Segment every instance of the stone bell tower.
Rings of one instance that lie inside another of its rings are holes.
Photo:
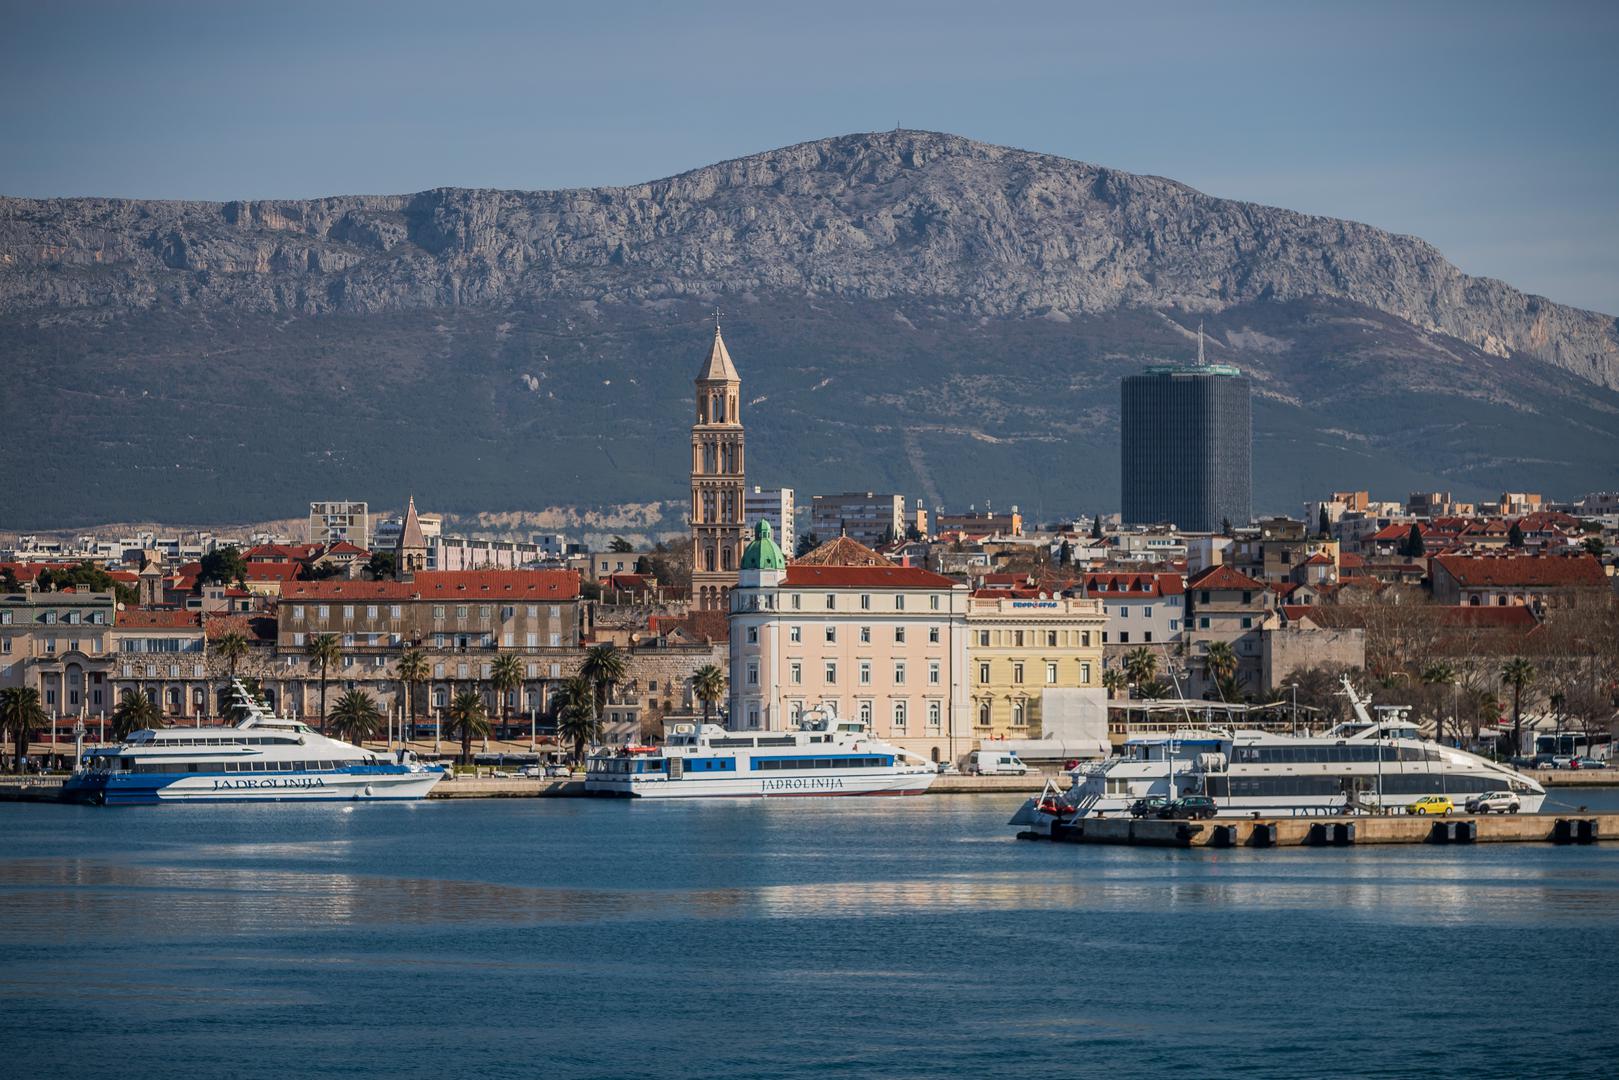
[[[736,583],[745,536],[744,508],[744,435],[740,415],[740,379],[728,353],[716,318],[714,339],[706,361],[696,377],[696,421],[692,429],[692,500],[690,514],[693,548],[691,599],[698,610],[726,610],[730,588]]]

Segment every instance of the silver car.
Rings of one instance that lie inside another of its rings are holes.
[[[1522,807],[1519,797],[1511,791],[1493,791],[1468,799],[1465,805],[1466,812],[1475,814],[1502,813],[1518,813]]]

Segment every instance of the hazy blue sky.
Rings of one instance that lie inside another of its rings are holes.
[[[412,191],[442,185],[532,188],[634,182],[805,139],[895,126],[935,129],[1181,180],[1208,192],[1354,219],[1427,238],[1464,269],[1583,306],[1619,312],[1619,2],[1595,3],[952,3],[546,3],[493,0],[359,5],[353,2],[0,2],[0,193],[35,196],[87,194],[208,199]]]

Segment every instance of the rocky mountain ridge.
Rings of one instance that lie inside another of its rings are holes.
[[[651,305],[724,295],[793,294],[849,301],[899,301],[958,316],[1075,318],[1131,309],[1174,309],[1212,314],[1256,303],[1322,299],[1361,305],[1500,357],[1536,358],[1602,387],[1619,388],[1619,321],[1461,273],[1427,243],[1360,224],[1208,196],[1175,182],[929,132],[891,131],[806,142],[630,187],[531,192],[443,189],[407,195],[223,203],[0,198],[0,315],[33,322],[102,321],[135,311],[213,312],[321,316],[470,308],[498,311],[557,301]]]

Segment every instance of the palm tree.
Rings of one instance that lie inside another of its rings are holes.
[[[1421,673],[1421,682],[1427,686],[1454,686],[1457,674],[1453,666],[1443,661],[1430,664]],[[1442,711],[1435,709],[1436,742],[1444,743],[1444,729]]]
[[[624,680],[627,669],[622,653],[612,643],[603,643],[589,647],[578,674],[592,686],[594,708],[597,718],[601,718],[610,690]]]
[[[329,667],[341,660],[341,652],[338,639],[334,634],[319,634],[308,639],[306,646],[306,654],[312,664],[318,666],[320,673],[320,731],[325,732],[326,716],[326,693]]]
[[[1238,659],[1229,642],[1221,641],[1214,641],[1209,644],[1204,662],[1210,678],[1221,695],[1222,700],[1231,701],[1237,697],[1235,676],[1238,668]]]
[[[510,708],[507,703],[508,695],[520,691],[524,681],[525,673],[524,663],[521,657],[514,653],[503,653],[497,655],[491,666],[491,683],[496,693],[500,712],[505,725],[509,727],[510,721]]]
[[[113,711],[111,730],[113,737],[121,742],[137,731],[155,728],[161,726],[161,717],[156,707],[146,695],[134,689],[125,689]]]
[[[1150,682],[1156,678],[1158,663],[1157,655],[1149,648],[1142,646],[1127,653],[1124,658],[1124,672],[1128,682],[1140,685]]]
[[[595,707],[595,690],[589,681],[581,675],[566,679],[559,688],[554,698],[558,709],[557,735],[560,740],[573,742],[575,764],[583,760],[586,745],[600,739],[603,724]]]
[[[373,735],[383,718],[381,711],[369,694],[362,690],[355,689],[346,692],[338,699],[332,714],[332,723],[335,733],[340,737],[357,745],[363,745],[364,740]]]
[[[466,689],[456,693],[445,718],[448,733],[461,741],[461,764],[467,764],[470,757],[472,740],[476,737],[487,737],[490,727],[487,713],[481,693],[473,689]]]
[[[39,690],[31,687],[9,687],[0,690],[0,726],[11,732],[14,746],[14,770],[20,772],[33,732],[51,721],[41,704]]]
[[[1119,691],[1126,687],[1129,680],[1121,668],[1104,668],[1101,675],[1101,682],[1110,699]]]
[[[1509,685],[1513,688],[1512,707],[1512,748],[1510,756],[1514,756],[1522,752],[1521,729],[1521,701],[1523,689],[1536,679],[1536,666],[1523,657],[1514,657],[1503,664],[1500,673],[1500,679],[1504,685]]]
[[[1144,682],[1136,684],[1136,695],[1143,700],[1159,700],[1168,696],[1170,690],[1169,685],[1162,680],[1155,677]]]
[[[710,722],[712,706],[724,696],[727,682],[725,673],[717,665],[706,664],[697,668],[689,678],[689,682],[695,697],[702,702],[704,723]]]
[[[406,730],[413,728],[415,716],[414,707],[414,689],[416,685],[426,682],[430,674],[429,664],[425,654],[421,649],[412,648],[405,651],[400,657],[397,668],[397,674],[404,687],[406,699]]]
[[[229,631],[215,641],[213,647],[215,651],[226,663],[228,677],[235,679],[240,661],[245,657],[249,647],[244,635],[236,631]]]

